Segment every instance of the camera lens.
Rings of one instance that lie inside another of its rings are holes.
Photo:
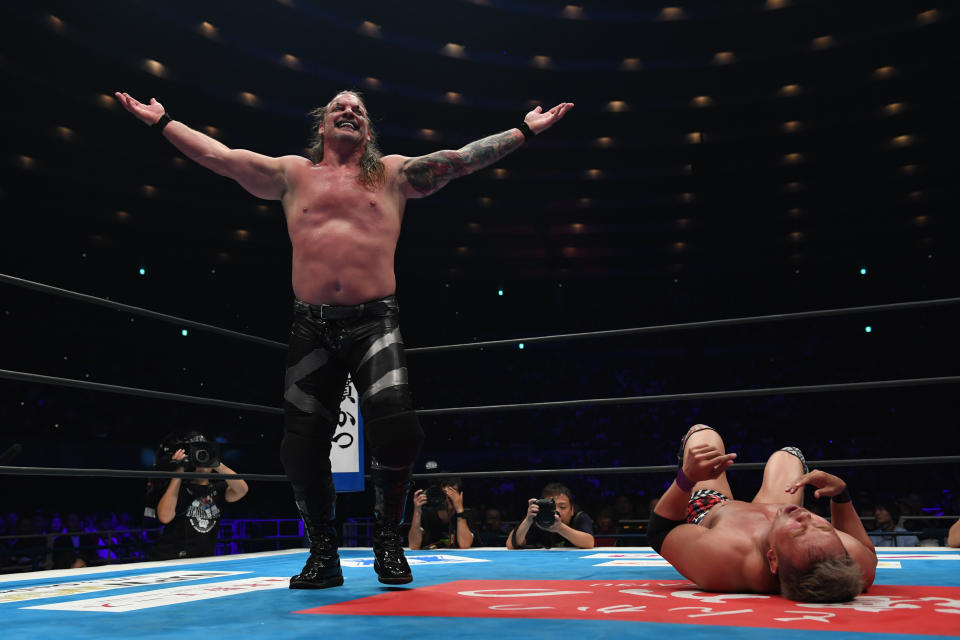
[[[435,484],[427,487],[426,491],[427,503],[430,507],[438,510],[442,510],[446,508],[446,499],[443,491],[440,486]]]
[[[200,449],[195,452],[195,459],[198,464],[203,464],[209,462],[210,458],[210,452],[205,449]]]
[[[540,528],[545,529],[551,526],[555,523],[556,517],[555,500],[552,498],[548,499],[540,499],[535,502],[540,509],[535,517],[535,522]]]

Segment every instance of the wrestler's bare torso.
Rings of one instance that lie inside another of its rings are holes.
[[[699,525],[710,530],[711,548],[722,550],[724,562],[718,562],[719,558],[704,558],[704,562],[709,562],[722,569],[715,574],[709,587],[724,591],[743,590],[760,593],[776,593],[780,591],[778,578],[771,573],[765,556],[767,536],[777,512],[784,505],[756,503],[731,500],[714,507]]]
[[[484,168],[520,147],[529,135],[535,135],[551,127],[575,105],[563,102],[545,111],[539,106],[527,113],[521,126],[470,143],[457,150],[443,150],[415,158],[393,155],[382,158],[384,181],[372,180],[378,186],[370,188],[359,181],[360,164],[374,139],[365,107],[358,93],[344,90],[314,114],[322,116],[317,129],[318,144],[311,151],[319,156],[318,164],[299,156],[270,157],[241,149],[233,149],[169,117],[160,101],[141,103],[126,93],[114,93],[124,108],[148,125],[159,126],[165,138],[184,154],[202,166],[234,180],[252,194],[266,200],[282,200],[293,251],[292,282],[296,297],[312,304],[353,305],[390,295],[395,291],[394,257],[406,200],[431,195],[451,180]]]
[[[779,580],[771,571],[767,556],[770,534],[776,518],[785,509],[797,509],[796,505],[785,503],[757,503],[731,500],[714,507],[699,525],[704,530],[695,557],[684,558],[681,562],[689,562],[696,566],[674,565],[688,578],[695,572],[697,584],[704,589],[731,592],[779,593],[780,589]],[[818,531],[818,535],[839,540],[848,553],[861,565],[866,575],[872,573],[875,562],[864,555],[865,547],[851,535],[833,527],[823,518],[812,516],[805,509],[798,509],[796,517],[809,522],[809,527]],[[677,541],[667,539],[665,547]],[[676,549],[666,555],[675,557]],[[809,515],[800,516],[799,511]]]
[[[311,304],[353,305],[394,294],[396,286],[394,260],[406,199],[399,186],[398,173],[403,156],[383,157],[387,178],[381,187],[368,188],[358,181],[359,167],[317,165],[303,157],[289,156],[282,159],[289,187],[282,199],[292,250],[292,283],[295,297]]]

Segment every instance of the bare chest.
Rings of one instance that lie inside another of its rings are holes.
[[[771,525],[773,515],[766,505],[762,505],[737,501],[729,501],[714,508],[701,524],[712,529],[735,529],[747,534],[752,538],[765,535]]]
[[[355,172],[332,171],[318,167],[301,170],[296,177],[295,186],[284,203],[289,227],[292,234],[301,229],[305,230],[331,224],[351,227],[360,232],[398,233],[402,214],[398,200],[389,188],[382,187],[371,189],[358,182]]]

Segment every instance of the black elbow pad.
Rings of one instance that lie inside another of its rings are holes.
[[[648,526],[647,537],[651,547],[659,554],[666,536],[676,527],[685,523],[683,520],[677,521],[668,519],[661,516],[655,512],[651,514]]]

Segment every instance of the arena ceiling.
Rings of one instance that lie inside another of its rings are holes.
[[[947,3],[810,0],[696,0],[673,6],[649,2],[468,1],[331,3],[302,0],[46,2],[4,4],[1,71],[4,82],[3,272],[187,315],[203,296],[233,309],[238,298],[288,304],[289,250],[278,203],[260,201],[188,161],[120,108],[111,96],[116,89],[161,101],[174,117],[231,145],[274,155],[301,152],[310,133],[307,112],[345,87],[363,90],[386,152],[413,155],[454,147],[518,124],[530,107],[572,100],[577,105],[564,121],[497,165],[453,183],[431,198],[409,203],[397,261],[401,289],[424,299],[443,288],[525,287],[534,301],[566,284],[569,291],[664,291],[687,284],[701,291],[789,288],[801,277],[833,288],[829,298],[842,298],[862,280],[861,268],[888,281],[871,292],[886,301],[891,290],[916,298],[910,282],[946,283],[955,269],[957,98],[955,87],[957,11]],[[229,314],[212,311],[197,319],[224,322]],[[138,273],[145,264],[151,283]],[[258,324],[247,308],[245,322]]]

